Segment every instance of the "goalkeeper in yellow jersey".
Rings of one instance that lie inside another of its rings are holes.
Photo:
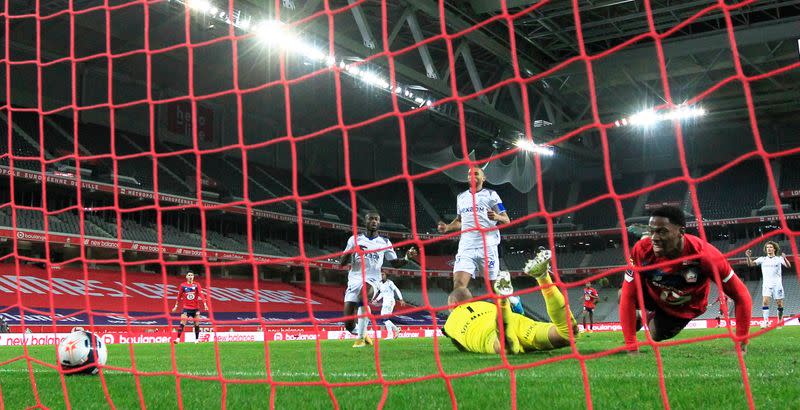
[[[570,338],[569,327],[573,328],[572,334],[578,336],[577,322],[565,306],[565,298],[560,289],[553,285],[549,272],[550,251],[540,251],[535,259],[528,261],[524,269],[526,273],[535,278],[542,287],[542,292],[550,318],[552,323],[538,322],[522,315],[512,312],[507,298],[501,298],[500,303],[505,333],[507,353],[518,354],[533,351],[551,350],[569,345]],[[497,306],[492,302],[479,301],[459,305],[453,309],[444,326],[444,333],[460,350],[478,353],[501,353],[501,348],[497,317]],[[507,296],[513,292],[510,276],[507,272],[500,272],[494,287],[498,295]],[[453,292],[450,296],[448,303],[454,305],[470,299],[469,292]]]

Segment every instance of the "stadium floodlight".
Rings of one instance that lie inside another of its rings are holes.
[[[645,127],[650,127],[656,124],[659,120],[659,115],[655,111],[651,109],[647,109],[635,114],[629,118],[631,125],[635,125]]]
[[[544,156],[550,156],[554,155],[554,151],[552,146],[537,144],[523,137],[521,137],[516,141],[514,145],[523,150],[528,152],[537,153]]]
[[[388,82],[377,74],[371,71],[363,70],[359,77],[362,81],[370,85],[376,86],[382,88],[388,88],[389,86]]]
[[[683,121],[704,116],[707,112],[703,107],[695,106],[680,105],[676,108],[659,112],[653,109],[647,109],[639,112],[629,117],[614,121],[614,125],[617,127],[633,125],[645,128],[651,127],[662,121]]]
[[[254,25],[252,30],[256,35],[260,41],[269,44],[280,44],[287,39],[287,34],[284,28],[284,24],[276,20],[265,20]]]
[[[338,66],[346,74],[365,83],[395,94],[415,103],[421,106],[432,106],[435,101],[427,95],[419,95],[398,84],[393,86],[388,78],[366,65],[361,66],[349,64],[344,60],[316,47],[292,31],[290,26],[278,20],[271,19],[255,22],[251,16],[244,13],[240,10],[234,8],[233,19],[228,18],[227,11],[218,7],[209,0],[169,0],[180,4],[184,4],[192,10],[206,14],[210,17],[254,34],[261,43],[284,52],[301,56],[308,60],[303,64],[316,63],[324,63],[330,70]]]

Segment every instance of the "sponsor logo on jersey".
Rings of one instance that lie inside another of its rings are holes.
[[[674,291],[668,290],[662,290],[660,297],[661,300],[666,303],[672,305],[683,305],[691,300],[691,295],[681,295]]]

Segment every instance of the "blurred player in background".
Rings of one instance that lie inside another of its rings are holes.
[[[782,281],[782,267],[790,268],[791,264],[784,253],[777,254],[781,251],[778,243],[773,241],[768,241],[763,248],[766,255],[753,260],[752,252],[749,248],[746,252],[747,262],[748,266],[752,267],[758,265],[761,267],[762,275],[762,315],[763,319],[762,328],[766,328],[769,321],[769,317],[771,304],[771,299],[775,300],[777,306],[778,318],[778,327],[782,326],[783,322],[784,304],[784,291]]]
[[[501,312],[507,352],[513,354],[554,349],[570,345],[570,326],[574,336],[578,333],[577,323],[572,315],[566,308],[566,300],[560,289],[554,286],[549,274],[549,258],[541,251],[534,260],[529,260],[523,270],[538,281],[552,323],[538,322],[522,315],[512,312],[508,298],[500,298]],[[458,305],[451,312],[442,331],[456,346],[459,350],[480,353],[501,353],[497,316],[497,306],[493,303],[483,301],[464,303],[472,297],[465,287],[453,290],[448,301],[448,305]],[[514,292],[508,272],[500,272],[494,286],[496,294],[507,296]]]
[[[366,300],[362,298],[362,288],[366,282],[367,286],[367,298],[372,298],[381,281],[381,270],[384,260],[390,261],[392,266],[396,268],[404,266],[410,259],[417,257],[417,250],[412,246],[407,252],[404,259],[399,259],[389,239],[378,234],[381,220],[380,215],[377,211],[369,211],[365,216],[365,233],[360,233],[357,237],[352,236],[348,239],[346,247],[340,261],[340,266],[350,265],[348,277],[348,284],[344,298],[344,316],[353,316],[357,311],[358,315],[365,315],[369,312]],[[369,321],[368,317],[364,316],[355,320],[351,319],[345,320],[345,328],[352,333],[355,329],[358,339],[352,347],[362,347],[373,344],[366,332]],[[353,250],[357,247],[363,252],[363,256]]]
[[[182,305],[182,310],[180,324],[177,336],[172,343],[177,343],[180,339],[188,319],[192,318],[194,326],[195,339],[195,343],[199,343],[200,325],[200,301],[203,305],[203,312],[208,310],[206,299],[199,284],[194,282],[195,274],[190,270],[186,275],[186,281],[179,286],[179,293],[175,304],[171,312],[176,312],[179,306]]]
[[[752,302],[746,287],[733,270],[723,255],[712,245],[696,236],[685,233],[686,222],[683,210],[672,206],[665,206],[654,210],[649,221],[650,236],[637,242],[632,253],[633,265],[641,270],[625,274],[620,303],[620,317],[625,343],[630,351],[637,351],[636,333],[645,320],[637,320],[637,285],[641,291],[644,302],[642,309],[654,341],[668,340],[678,334],[691,320],[705,312],[711,283],[721,283],[723,292],[734,301],[737,321],[736,334],[740,337],[748,336]],[[648,268],[649,266],[663,263],[667,264],[659,268]],[[742,343],[742,349],[746,351],[746,338]],[[682,261],[671,261],[689,257]]]
[[[730,316],[730,309],[729,304],[730,300],[724,293],[720,293],[716,300],[712,304],[712,306],[718,303],[718,315],[714,318],[717,322],[717,327],[722,327],[722,320]]]
[[[378,291],[372,301],[372,303],[382,302],[381,315],[385,317],[384,322],[387,332],[387,339],[398,337],[401,329],[392,322],[388,316],[392,314],[395,307],[396,300],[399,300],[400,306],[404,306],[405,304],[402,294],[392,280],[387,278],[387,274],[383,271],[380,284],[378,286]]]
[[[471,292],[467,289],[470,279],[476,277],[476,273],[480,272],[487,276],[490,282],[494,282],[499,271],[499,263],[498,246],[500,242],[500,232],[496,229],[485,233],[477,230],[466,231],[475,228],[492,228],[499,224],[508,224],[510,220],[502,201],[497,193],[493,190],[483,187],[486,178],[483,170],[478,167],[471,167],[468,176],[470,182],[474,183],[475,189],[474,197],[470,188],[458,195],[457,200],[457,216],[450,224],[440,221],[437,226],[438,232],[442,234],[453,231],[462,231],[459,242],[458,252],[455,259],[453,279],[453,294],[464,295],[464,290],[471,299]]]
[[[593,312],[599,299],[598,291],[592,287],[592,283],[590,281],[585,284],[583,291],[583,310],[581,314],[581,317],[583,324],[584,331],[591,333],[593,330]],[[589,318],[589,326],[587,329],[586,320],[587,315]]]

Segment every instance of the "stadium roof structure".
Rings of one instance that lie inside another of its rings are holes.
[[[556,1],[506,0],[508,14],[503,14],[500,0],[446,1],[441,11],[438,2],[425,0],[379,1],[334,0],[240,0],[230,6],[252,15],[255,20],[277,17],[325,49],[330,44],[338,57],[368,63],[387,72],[388,64],[384,49],[401,53],[393,55],[397,80],[441,100],[452,96],[450,60],[454,63],[458,94],[464,97],[465,122],[470,136],[489,141],[505,140],[510,145],[524,128],[524,115],[529,111],[534,138],[542,142],[568,134],[580,134],[575,130],[594,122],[585,62],[581,61],[572,2]],[[748,110],[740,82],[729,80],[736,72],[725,14],[718,2],[651,0],[654,29],[663,37],[664,64],[673,101],[678,105],[723,84],[701,99],[717,128],[747,124]],[[581,27],[587,55],[591,56],[599,119],[606,124],[663,103],[665,96],[655,41],[644,34],[651,32],[643,0],[597,0],[580,2]],[[733,1],[727,6],[744,75],[764,77],[750,83],[757,117],[784,118],[796,110],[799,98],[797,66],[773,77],[764,75],[798,61],[796,34],[800,21],[800,1]],[[145,48],[143,1],[110,1],[110,48],[117,54]],[[186,0],[148,1],[150,48],[155,49],[184,42]],[[13,2],[14,14],[34,13],[39,2],[40,14],[59,16],[42,20],[43,49],[62,50],[70,19],[67,0]],[[77,52],[105,51],[105,37],[103,0],[78,0],[71,2],[73,11],[98,9],[92,12],[75,14]],[[253,52],[240,40],[240,81],[256,84],[275,79],[278,63],[264,52]],[[206,56],[232,52],[226,43],[212,41],[228,34],[228,26],[198,17],[190,35],[194,45],[206,41],[214,43],[193,48],[196,60]],[[155,56],[153,82],[182,81],[174,75],[187,70],[187,51],[178,49]],[[589,130],[580,137],[560,142],[558,147],[582,159],[599,161],[599,136]],[[232,67],[217,57],[218,64],[206,64],[194,80],[231,88]],[[143,57],[135,54],[113,67],[131,78],[147,78]],[[528,95],[527,108],[520,92],[520,83],[506,81],[514,77],[508,22],[513,23],[516,58]],[[458,125],[460,115],[452,102],[434,104],[429,113]],[[321,110],[294,109],[297,123],[315,122]],[[12,36],[11,49],[31,56],[36,45],[18,41]],[[347,105],[358,107],[371,106],[354,97]],[[258,115],[278,128],[281,120]],[[333,24],[334,39],[328,40],[329,22]],[[104,58],[83,63],[105,65]],[[446,27],[450,46],[442,34],[442,26]],[[312,95],[292,90],[301,99]],[[257,63],[270,62],[270,67],[259,67]],[[229,7],[227,2],[220,1],[219,8]],[[383,30],[389,42],[384,45]],[[177,96],[186,85],[179,85]]]
[[[386,3],[388,46],[393,51],[410,47],[426,39],[441,38],[443,17],[448,35],[463,32],[478,24],[483,26],[453,39],[450,52],[444,40],[435,40],[396,56],[396,74],[441,96],[450,96],[448,57],[454,54],[459,95],[476,93],[513,77],[509,28],[499,0],[445,1],[442,15],[437,1],[406,0]],[[691,99],[736,74],[725,16],[718,2],[651,0],[650,5],[656,32],[670,34],[663,39],[665,65],[673,101],[677,104]],[[550,139],[592,122],[591,102],[585,64],[579,59],[528,84],[529,106],[524,108],[516,82],[467,101],[467,111],[484,116],[504,129],[523,129],[524,110],[530,111],[531,120],[541,119],[553,125],[535,129],[534,135]],[[798,61],[797,34],[800,24],[800,1],[746,1],[729,3],[729,12],[743,73],[748,76],[760,76]],[[599,115],[604,124],[664,102],[664,92],[654,39],[644,37],[592,62]],[[580,55],[572,1],[506,0],[507,12],[513,16],[514,37],[521,78],[533,77]],[[645,4],[641,0],[580,1],[580,21],[587,55],[598,56],[650,31]],[[329,1],[329,8],[352,7],[334,18],[336,45],[364,58],[384,51],[382,36],[383,7],[380,1]],[[794,112],[800,99],[797,85],[798,73],[796,69],[750,83],[757,115],[775,117]],[[747,118],[747,107],[740,83],[733,82],[703,98],[713,121],[720,125]],[[281,14],[289,21],[304,21],[299,25],[327,36],[327,15],[306,19],[324,10],[323,0],[283,0]],[[589,159],[597,155],[579,143],[566,142],[560,145]],[[268,7],[275,2],[247,0],[258,7]]]

